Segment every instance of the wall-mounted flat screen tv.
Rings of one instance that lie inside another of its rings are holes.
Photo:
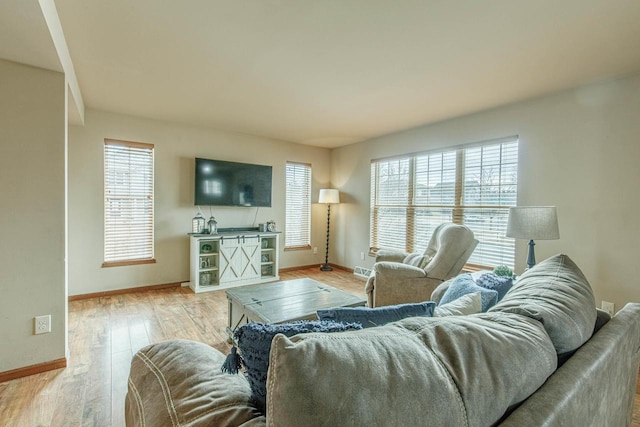
[[[271,207],[272,181],[272,167],[270,166],[195,158],[195,205],[262,207]]]

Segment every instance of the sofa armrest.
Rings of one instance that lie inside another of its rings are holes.
[[[381,250],[376,253],[376,262],[394,262],[401,263],[408,254],[404,253],[404,252],[384,250]]]
[[[132,360],[125,405],[125,418],[127,426],[138,426],[155,427],[177,425],[202,426],[220,425],[249,426],[266,426],[266,419],[250,404],[251,392],[248,383],[243,374],[235,375],[222,373],[220,368],[225,358],[222,353],[202,343],[184,340],[170,340],[148,346],[138,351]]]
[[[440,280],[428,278],[424,270],[414,266],[393,262],[381,262],[374,264],[372,277],[370,277],[366,287],[366,291],[369,295],[369,306],[374,307],[399,304],[404,303],[428,301],[434,288],[442,282]]]
[[[584,344],[549,378],[542,387],[528,398],[499,425],[505,427],[529,425],[572,425],[598,425],[627,426],[631,424],[640,357],[638,350],[640,346],[640,303],[628,303],[596,333]]]

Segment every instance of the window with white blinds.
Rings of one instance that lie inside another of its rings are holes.
[[[150,144],[105,139],[104,156],[104,267],[155,262],[154,257],[154,146]]]
[[[286,203],[285,246],[285,250],[304,249],[310,249],[310,232],[311,184],[311,165],[291,162],[286,162]]]
[[[516,206],[518,157],[518,140],[516,136],[446,151],[423,153],[390,159],[374,160],[371,165],[371,187],[370,238],[371,250],[388,249],[409,252],[421,252],[425,250],[434,229],[443,222],[452,222],[466,225],[473,231],[479,242],[468,263],[488,267],[500,265],[514,266],[515,246],[514,239],[505,237],[509,206]]]

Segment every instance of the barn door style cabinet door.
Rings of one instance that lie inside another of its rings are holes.
[[[190,280],[189,285],[194,292],[201,292],[238,286],[270,282],[279,280],[278,267],[279,233],[257,233],[249,233],[214,235],[191,235]]]
[[[220,237],[220,278],[221,282],[226,283],[256,279],[260,277],[260,235],[240,235],[229,238]]]

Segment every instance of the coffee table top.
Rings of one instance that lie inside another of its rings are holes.
[[[245,310],[249,311],[263,322],[273,324],[296,320],[315,318],[316,310],[334,307],[348,307],[361,306],[365,304],[365,300],[356,296],[309,278],[299,279],[233,288],[226,291],[227,297],[243,306]]]

